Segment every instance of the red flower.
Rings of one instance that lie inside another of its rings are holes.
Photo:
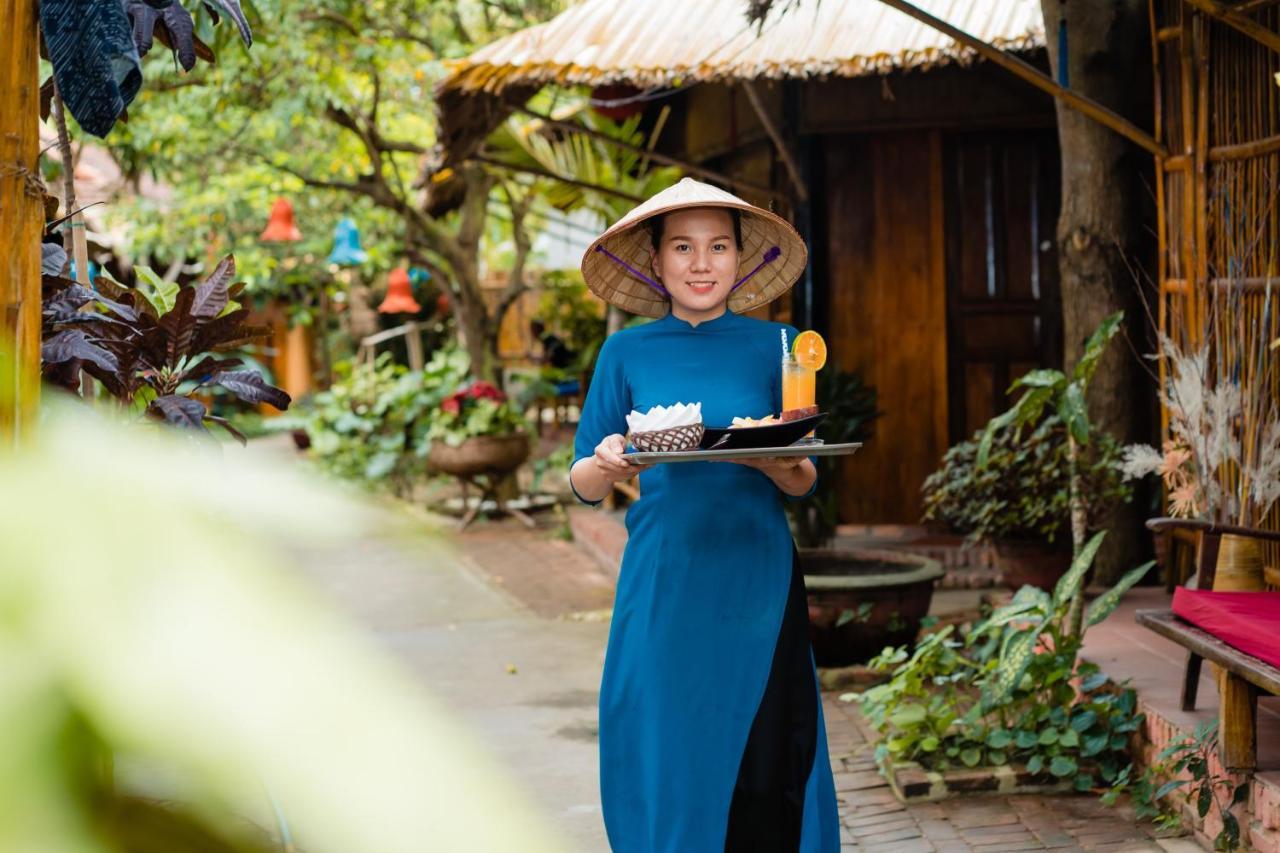
[[[506,398],[504,393],[491,383],[483,381],[477,381],[472,384],[467,391],[467,395],[473,399],[489,399],[498,402],[503,402]]]
[[[447,413],[456,415],[460,413],[461,409],[461,403],[462,395],[458,392],[444,399],[441,403],[441,409]]]

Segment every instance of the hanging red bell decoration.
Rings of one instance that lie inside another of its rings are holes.
[[[389,277],[387,295],[377,309],[381,313],[399,313],[416,314],[421,310],[421,306],[414,298],[408,270],[403,267],[399,267],[392,271]]]
[[[260,236],[260,240],[266,242],[297,242],[303,238],[294,220],[294,212],[291,204],[287,199],[279,198],[273,203],[268,224]]]
[[[450,297],[447,291],[442,291],[437,298],[436,309],[438,315],[442,317],[449,316],[451,309]]]
[[[633,86],[621,84],[596,86],[591,92],[590,101],[592,110],[600,115],[616,121],[621,121],[644,110],[644,103],[639,98],[642,92]]]

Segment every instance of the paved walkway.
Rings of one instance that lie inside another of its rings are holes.
[[[342,549],[300,554],[308,575],[385,644],[435,693],[478,731],[581,853],[607,853],[598,797],[596,751],[596,702],[612,595],[612,579],[575,547],[557,536],[558,523],[546,514],[538,531],[528,531],[511,521],[482,523],[460,536],[438,536],[402,541],[366,540]],[[910,806],[899,804],[875,768],[871,749],[854,719],[854,708],[830,693],[823,698],[840,809],[843,849],[892,853],[1037,850],[1200,850],[1188,839],[1154,842],[1123,809],[1108,810],[1093,796],[974,797]]]

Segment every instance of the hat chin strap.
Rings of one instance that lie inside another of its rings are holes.
[[[601,245],[596,247],[595,251],[602,253],[607,257],[617,263],[635,277],[669,299],[672,295],[661,283],[647,276],[616,255],[610,252]],[[781,257],[781,250],[779,246],[773,246],[764,253],[762,260],[758,265],[735,283],[730,292],[734,292],[766,266]]]
[[[731,289],[731,293],[734,292],[768,264],[778,259],[781,255],[781,249],[777,246],[773,246],[765,252],[761,262],[752,270],[736,282]]]
[[[602,253],[607,257],[616,262],[635,277],[647,284],[665,297],[670,298],[670,292],[660,283],[650,278],[629,264],[621,258],[610,252],[601,245],[596,247],[596,251]]]

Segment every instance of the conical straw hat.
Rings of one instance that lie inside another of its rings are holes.
[[[807,249],[799,234],[784,219],[714,186],[686,178],[637,206],[595,240],[587,250],[580,265],[585,282],[598,297],[631,313],[660,319],[670,311],[670,298],[646,278],[652,277],[652,241],[647,230],[637,226],[652,216],[692,207],[720,207],[741,210],[742,247],[737,280],[741,283],[730,296],[727,306],[736,313],[743,313],[769,303],[789,290],[807,265]]]

